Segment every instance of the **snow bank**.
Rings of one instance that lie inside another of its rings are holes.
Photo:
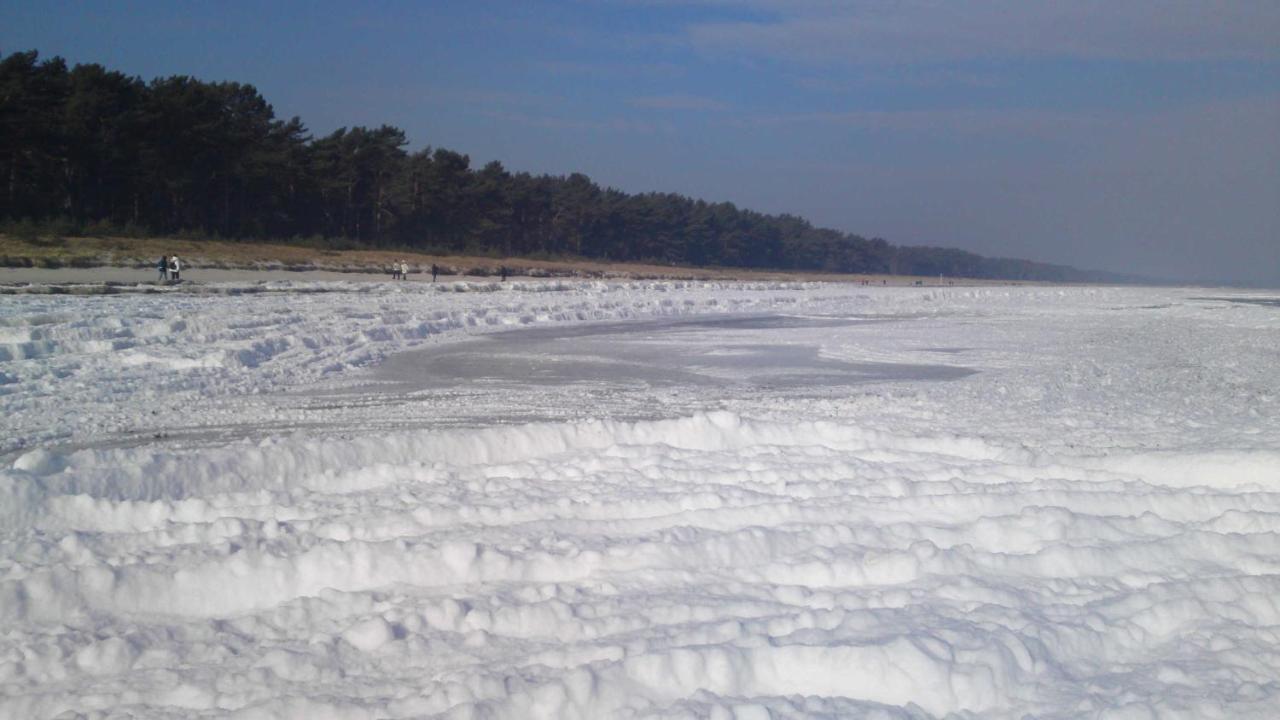
[[[11,688],[37,687],[58,675],[95,690],[138,682],[131,669],[149,653],[170,653],[200,669],[217,656],[221,674],[275,668],[252,682],[273,697],[284,682],[318,683],[337,670],[382,673],[394,662],[417,666],[439,653],[469,657],[407,704],[387,681],[362,674],[349,685],[393,715],[599,717],[639,710],[650,713],[698,698],[729,707],[745,699],[765,710],[784,697],[807,696],[836,716],[852,706],[914,708],[927,717],[963,711],[1010,718],[1058,707],[1064,696],[1100,711],[1112,702],[1079,684],[1102,657],[1125,659],[1130,672],[1164,688],[1174,676],[1205,694],[1210,688],[1192,681],[1194,663],[1225,663],[1260,628],[1280,623],[1280,489],[1200,487],[1190,496],[1152,476],[1102,472],[1084,458],[1039,456],[951,438],[903,437],[832,422],[764,423],[721,412],[659,422],[546,424],[321,442],[292,438],[206,451],[184,458],[141,448],[25,454],[0,476],[7,491],[11,562],[0,585],[0,622],[19,631],[23,653],[40,652],[38,628],[65,622],[111,640],[10,668]],[[192,707],[251,710],[252,696],[213,693]],[[229,656],[201,643],[225,643],[223,622],[256,643]],[[1197,702],[1246,709],[1232,686]],[[55,707],[20,692],[6,707],[40,713]],[[258,711],[283,713],[274,699]]]
[[[1277,314],[1271,307],[1202,301],[1191,291],[1041,288],[928,290],[652,283],[359,289],[199,296],[22,297],[1,307],[0,397],[10,449],[0,468],[0,717],[481,718],[608,718],[1272,717],[1280,696],[1280,440],[1275,411]],[[408,425],[406,394],[308,395],[323,378],[355,376],[390,352],[498,327],[747,310],[823,320],[762,329],[720,324],[679,331],[681,347],[740,354],[762,342],[813,349],[814,357],[880,362],[948,361],[980,372],[948,383],[893,378],[862,386],[509,387],[482,384],[430,396],[420,411],[447,417],[465,403],[469,422]],[[311,418],[343,412],[353,422],[271,430],[289,401],[317,405]],[[210,424],[206,436],[139,438],[121,428],[147,433],[191,414]],[[544,419],[566,406],[582,412],[562,421]]]

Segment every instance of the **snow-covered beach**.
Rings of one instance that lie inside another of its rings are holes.
[[[188,717],[301,718],[1274,717],[1280,691],[1280,315],[1273,293],[1194,288],[1029,287],[883,288],[847,284],[551,281],[404,283],[335,281],[203,284],[195,292],[0,297],[0,717]]]

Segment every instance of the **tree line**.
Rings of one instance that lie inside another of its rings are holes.
[[[766,215],[723,202],[708,202],[670,193],[627,193],[599,185],[583,174],[552,176],[509,171],[496,161],[474,169],[467,154],[431,146],[410,153],[405,131],[391,126],[346,128],[315,138],[299,118],[281,119],[253,85],[236,82],[206,82],[182,75],[145,81],[92,63],[69,66],[62,58],[41,59],[36,51],[12,53],[0,62],[0,215],[8,224],[57,220],[78,233],[135,235],[197,234],[237,240],[308,240],[340,247],[406,248],[424,251],[538,257],[554,256],[732,267],[1051,280],[1103,279],[1099,274],[1023,260],[987,258],[955,249],[894,246],[885,241],[818,227],[795,215]]]

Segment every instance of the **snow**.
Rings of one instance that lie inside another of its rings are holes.
[[[833,284],[651,282],[207,284],[189,292],[6,296],[0,316],[0,717],[313,718],[1024,718],[1274,718],[1280,694],[1280,317],[1268,294],[1186,288],[881,288]]]

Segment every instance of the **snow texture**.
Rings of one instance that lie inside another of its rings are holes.
[[[887,288],[817,284],[515,282],[504,284],[283,283],[191,293],[5,297],[0,309],[0,717],[471,718],[1274,718],[1280,699],[1280,310],[1267,295],[1197,289],[1045,288]]]

